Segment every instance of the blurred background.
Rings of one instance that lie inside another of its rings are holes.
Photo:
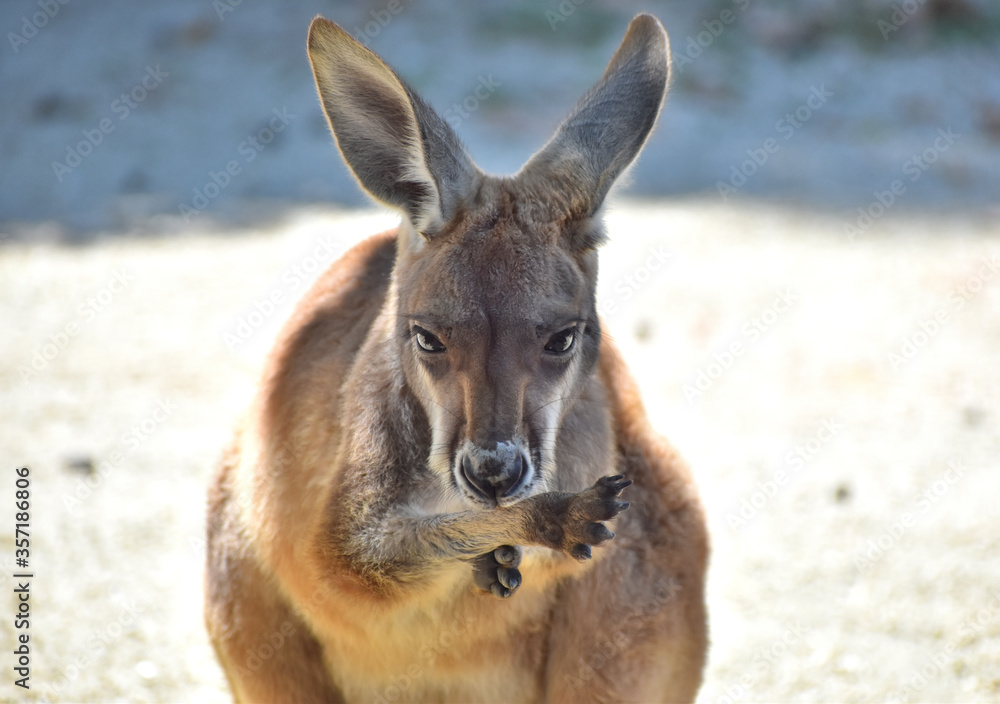
[[[232,159],[242,168],[192,219],[250,220],[275,209],[265,201],[366,203],[330,147],[331,139],[317,103],[305,52],[303,28],[317,12],[333,17],[385,58],[455,126],[484,169],[511,173],[541,145],[580,94],[599,76],[632,14],[645,9],[659,16],[671,36],[675,70],[667,110],[636,171],[631,194],[661,196],[719,193],[718,183],[733,185],[734,169],[771,137],[781,146],[736,189],[736,195],[854,210],[897,177],[910,157],[933,145],[941,128],[956,135],[946,152],[907,189],[907,208],[983,204],[995,200],[1000,157],[1000,73],[997,69],[1000,8],[989,0],[867,0],[863,2],[727,0],[649,3],[588,1],[452,3],[439,1],[255,3],[187,0],[152,5],[110,0],[91,4],[5,3],[2,18],[7,41],[0,59],[0,79],[5,98],[0,105],[0,226],[11,236],[40,221],[69,240],[93,231],[170,227],[163,221],[176,218]],[[268,127],[277,109],[284,117],[280,132],[247,142]]]
[[[611,240],[603,252],[599,307],[643,387],[652,420],[692,462],[716,546],[708,585],[713,644],[700,701],[1000,701],[1000,366],[1000,7],[992,0],[698,0],[685,2],[372,0],[366,2],[186,0],[158,3],[23,0],[0,6],[0,307],[5,333],[0,340],[0,447],[5,463],[0,506],[13,506],[13,465],[29,465],[32,473],[33,685],[29,693],[0,678],[4,701],[227,701],[227,690],[201,625],[204,495],[217,458],[249,397],[273,336],[310,280],[353,243],[397,220],[365,199],[337,154],[316,97],[304,45],[309,20],[318,13],[336,21],[384,58],[446,118],[487,172],[514,173],[601,74],[635,12],[652,11],[670,34],[674,77],[658,128],[608,213]],[[0,533],[0,570],[13,569],[13,508]],[[12,644],[15,632],[7,616],[0,620],[0,642]]]

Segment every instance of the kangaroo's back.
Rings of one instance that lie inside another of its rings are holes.
[[[318,17],[310,28],[309,52],[321,100],[342,155],[365,190],[402,214],[401,227],[358,244],[324,274],[300,302],[269,356],[258,395],[221,467],[210,496],[206,620],[236,698],[245,701],[692,701],[698,689],[705,653],[704,575],[708,548],[703,516],[687,466],[648,423],[635,383],[602,330],[596,308],[597,248],[606,237],[600,213],[610,187],[639,153],[658,116],[670,72],[666,35],[653,17],[637,16],[599,83],[584,97],[546,145],[515,176],[495,177],[478,170],[448,125],[376,56],[335,25]]]

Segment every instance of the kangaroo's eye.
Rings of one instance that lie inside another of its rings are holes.
[[[430,353],[436,353],[445,351],[445,347],[441,341],[434,335],[428,331],[418,327],[414,327],[414,336],[419,347],[424,351]]]
[[[544,351],[550,354],[561,355],[566,354],[573,349],[577,335],[577,327],[570,327],[556,333],[551,336],[544,347]]]

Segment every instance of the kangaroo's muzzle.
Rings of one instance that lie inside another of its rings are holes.
[[[492,450],[466,440],[457,454],[455,462],[456,470],[456,478],[474,497],[492,506],[500,504],[516,495],[520,489],[528,483],[533,470],[527,450],[522,447],[520,442],[498,442]]]

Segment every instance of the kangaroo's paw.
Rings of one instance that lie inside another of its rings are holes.
[[[475,584],[481,589],[490,592],[498,598],[508,598],[517,590],[521,583],[521,575],[518,569],[522,555],[520,547],[508,545],[503,545],[490,552],[480,556],[473,561],[474,577]]]
[[[574,495],[561,495],[557,501],[550,502],[543,512],[541,535],[552,547],[562,551],[581,561],[592,558],[591,548],[602,544],[612,539],[615,534],[602,522],[615,518],[630,506],[629,502],[620,499],[621,492],[633,482],[620,475],[602,477],[592,487]]]

